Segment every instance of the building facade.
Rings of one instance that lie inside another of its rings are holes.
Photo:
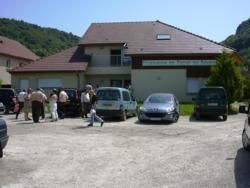
[[[2,80],[2,85],[5,86],[11,86],[11,75],[8,71],[13,68],[16,67],[25,65],[38,59],[39,57],[35,55],[35,54],[25,47],[18,42],[7,38],[5,37],[0,36],[0,80]]]
[[[94,87],[105,86],[132,87],[133,94],[137,100],[143,100],[150,94],[156,92],[168,92],[173,93],[178,97],[180,101],[190,101],[192,97],[206,82],[210,73],[211,66],[215,65],[216,59],[221,53],[226,52],[231,54],[238,62],[240,60],[234,50],[225,47],[215,42],[205,38],[161,22],[157,21],[153,22],[135,22],[113,23],[96,23],[92,24],[83,36],[78,45],[72,50],[69,49],[31,64],[11,70],[14,86],[20,88],[22,80],[28,80],[30,87],[42,87],[48,89],[55,87],[76,88],[83,88],[84,84],[91,83]]]

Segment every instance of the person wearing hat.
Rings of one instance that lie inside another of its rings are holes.
[[[32,114],[33,120],[36,124],[37,123],[39,122],[39,118],[41,114],[41,110],[44,103],[47,99],[46,95],[42,93],[40,88],[37,88],[36,91],[32,92],[30,99],[31,100],[32,108]]]

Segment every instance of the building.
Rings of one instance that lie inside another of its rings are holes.
[[[10,86],[11,84],[11,76],[8,70],[15,67],[24,65],[28,63],[32,62],[38,59],[39,57],[37,56],[32,52],[24,46],[18,42],[2,36],[0,36],[0,80],[2,80],[3,87],[4,86]]]
[[[180,101],[190,101],[193,95],[200,87],[204,85],[209,75],[210,67],[214,65],[216,57],[224,51],[231,54],[239,61],[238,55],[232,49],[225,47],[218,43],[159,21],[151,22],[134,22],[112,23],[92,23],[81,39],[78,46],[71,48],[28,65],[17,68],[11,71],[13,78],[13,85],[20,88],[22,80],[30,81],[30,87],[43,87],[47,89],[54,87],[77,88],[82,88],[86,83],[90,83],[94,86],[112,86],[127,87],[131,85],[133,93],[137,100],[144,100],[150,93],[157,92],[169,92],[173,93],[178,97]]]

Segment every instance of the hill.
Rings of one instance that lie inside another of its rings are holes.
[[[235,49],[240,53],[242,57],[247,63],[248,67],[250,67],[250,18],[247,20],[242,22],[238,27],[235,34],[230,36],[224,41],[222,43]]]
[[[0,35],[13,39],[18,41],[31,50],[39,56],[44,57],[62,50],[75,45],[79,42],[79,37],[74,35],[71,33],[66,33],[66,32],[51,28],[46,28],[38,26],[39,25],[32,24],[22,21],[11,19],[4,18],[0,18]]]

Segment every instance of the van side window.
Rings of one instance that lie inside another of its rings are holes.
[[[130,101],[130,96],[128,92],[126,91],[124,91],[122,92],[123,96],[123,100],[126,101]]]

